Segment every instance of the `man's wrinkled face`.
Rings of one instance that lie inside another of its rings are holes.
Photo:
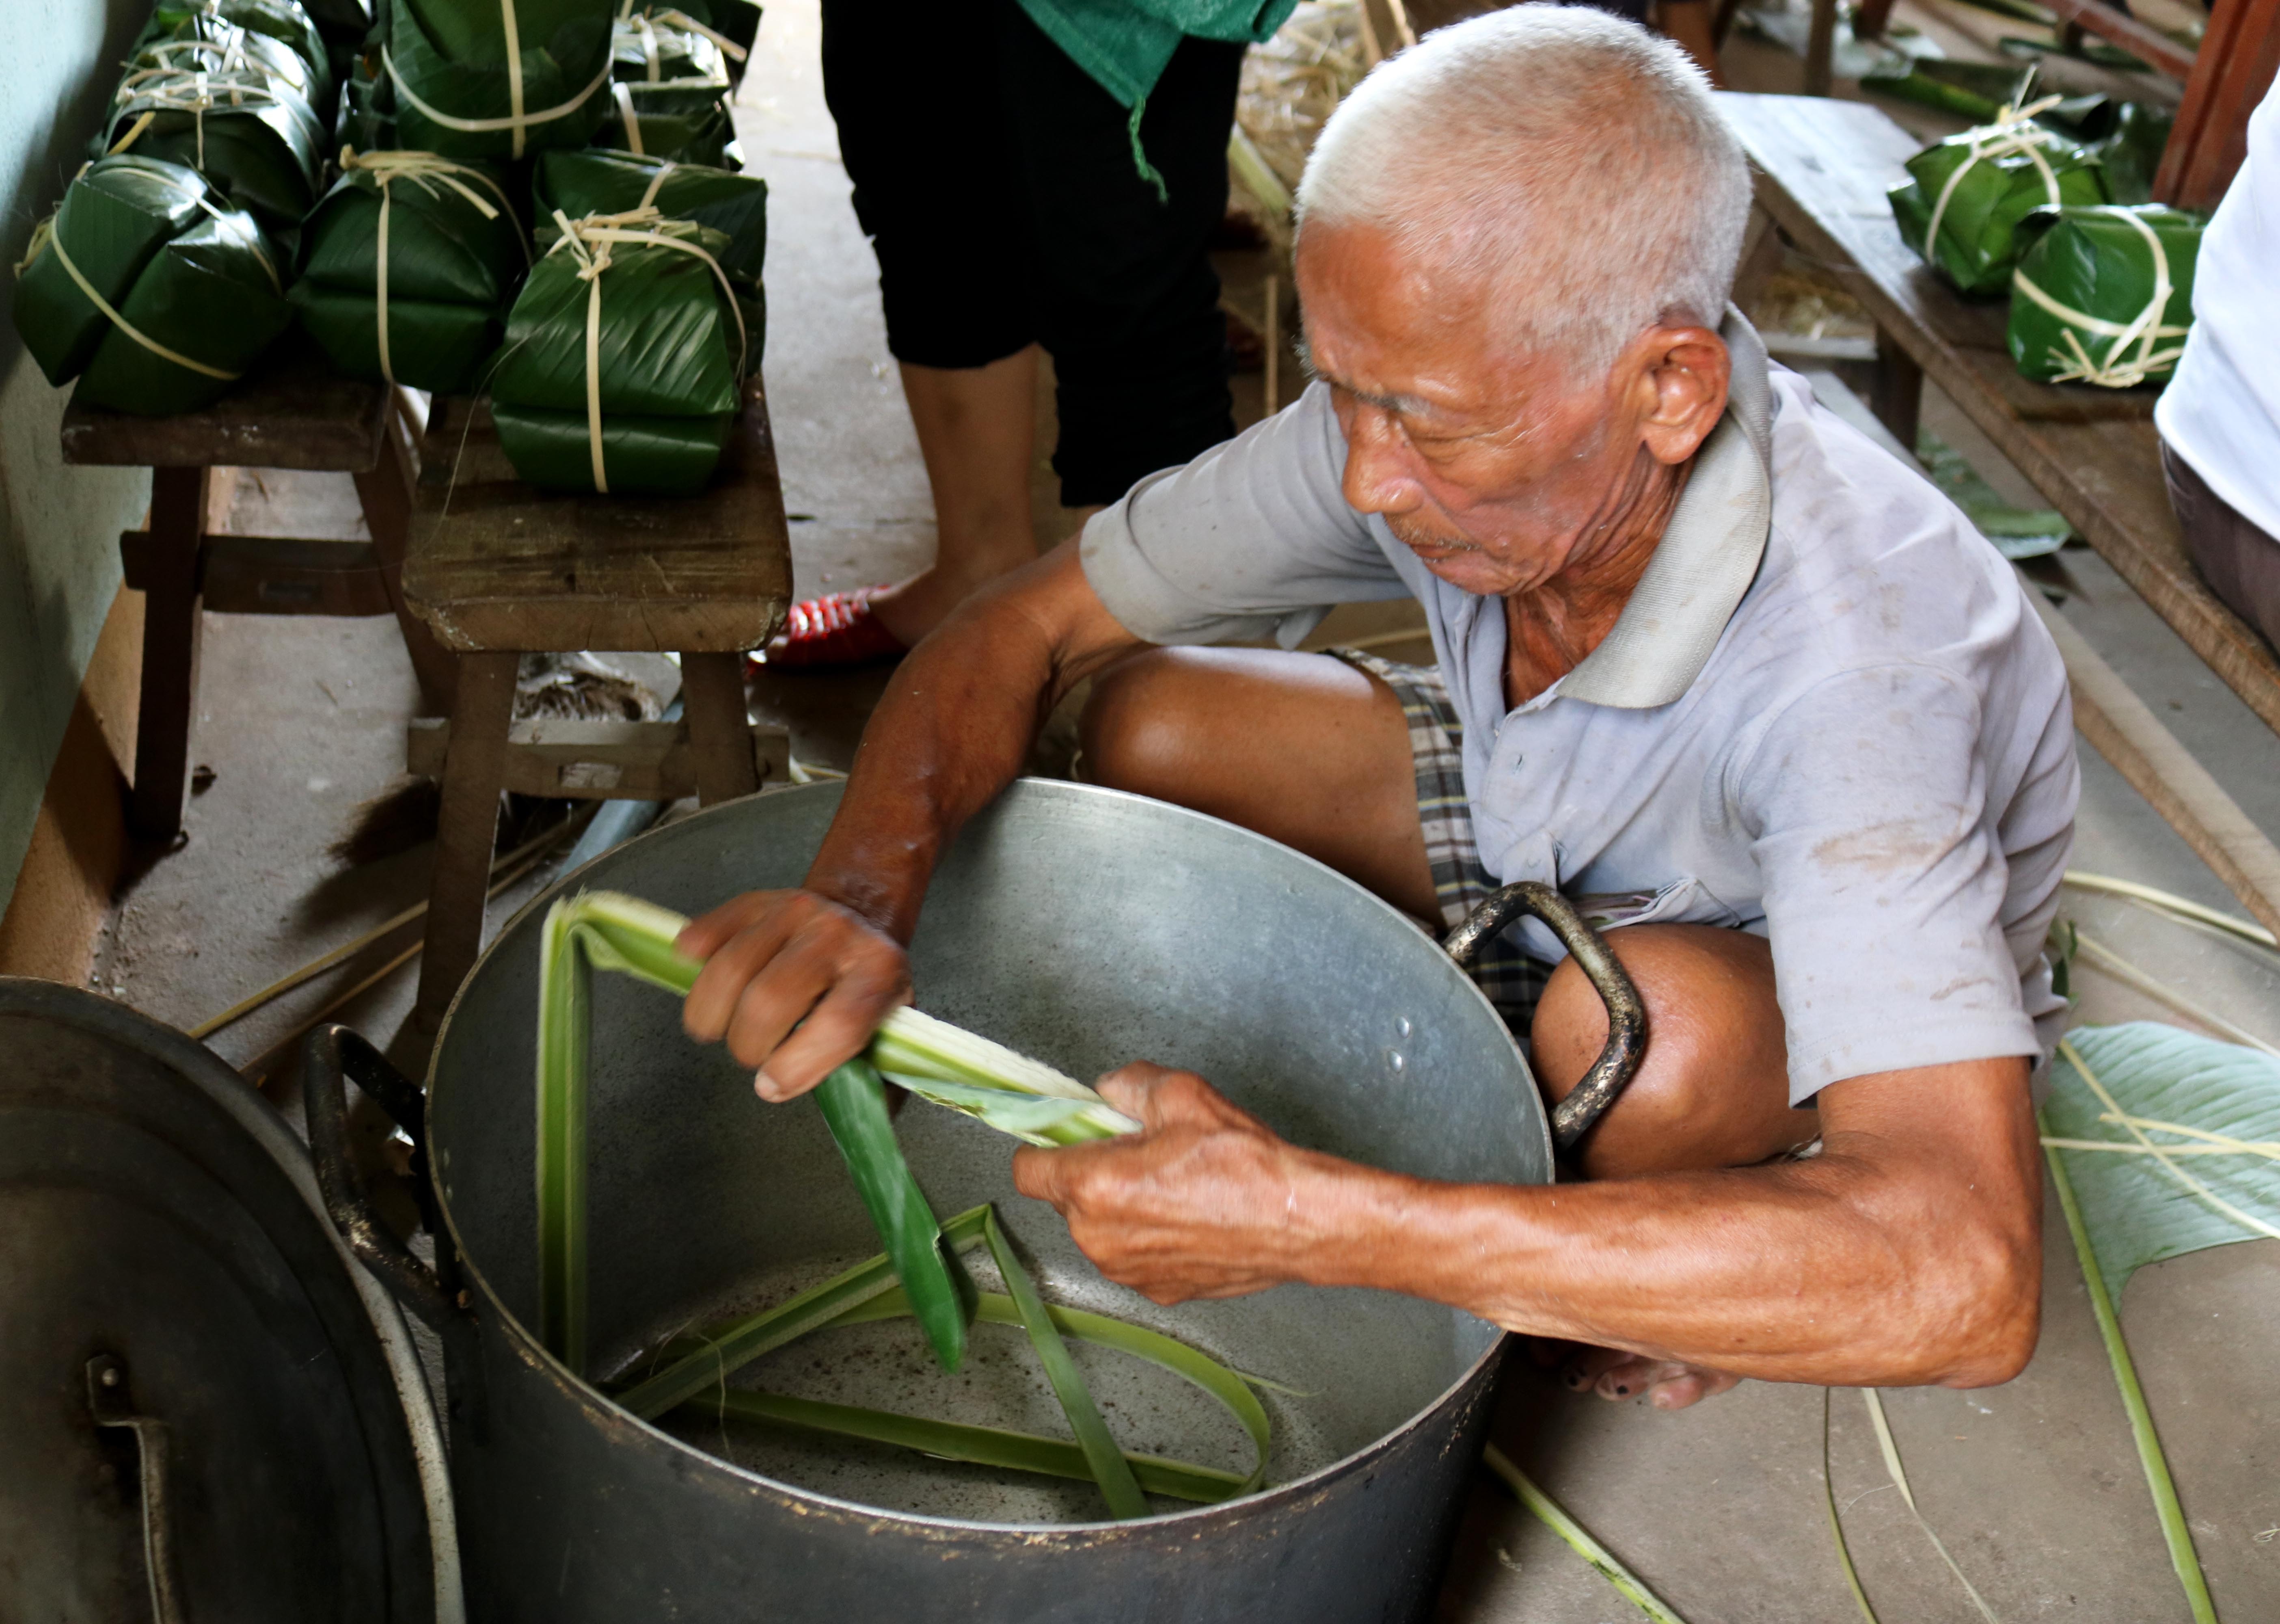
[[[1553,359],[1514,353],[1489,343],[1483,290],[1457,282],[1401,252],[1386,234],[1360,227],[1310,227],[1302,237],[1297,269],[1312,366],[1329,385],[1348,447],[1343,495],[1356,510],[1382,515],[1390,530],[1438,576],[1475,595],[1508,595],[1541,586],[1616,508],[1638,465],[1639,443],[1614,372],[1594,381],[1577,380]]]

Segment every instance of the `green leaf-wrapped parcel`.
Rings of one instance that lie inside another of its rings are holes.
[[[95,143],[102,154],[127,152],[195,169],[235,205],[255,212],[272,231],[289,234],[298,226],[318,197],[327,132],[298,90],[250,63],[229,73],[209,73],[188,65],[164,70],[129,72],[114,98],[110,122]]]
[[[708,258],[659,242],[597,242],[587,250],[563,241],[541,256],[509,314],[505,343],[491,379],[492,412],[503,449],[523,479],[553,489],[596,489],[587,364],[590,289],[599,286],[597,366],[600,443],[610,492],[688,496],[708,481],[741,403],[743,372],[741,313],[714,266],[727,242],[720,234],[686,222],[665,221],[643,229],[685,242]],[[589,279],[583,266],[605,250],[608,267]]]
[[[73,181],[55,219],[38,232],[18,281],[13,314],[27,347],[52,384],[79,379],[78,399],[87,404],[163,416],[191,410],[212,399],[246,369],[291,320],[270,249],[251,216],[225,205],[199,175],[185,167],[140,157],[123,156],[96,160]]]
[[[597,134],[596,144],[695,165],[741,168],[741,154],[731,155],[735,135],[726,100],[732,88],[725,54],[706,34],[688,27],[674,14],[640,13],[618,19],[613,35],[612,107]]]
[[[188,68],[227,74],[250,68],[293,89],[314,112],[328,104],[329,95],[325,73],[313,67],[295,47],[273,35],[249,29],[216,12],[161,6],[138,38],[126,66],[128,83],[142,72]]]
[[[530,261],[524,238],[497,175],[474,166],[459,166],[425,154],[369,153],[352,156],[350,165],[311,215],[304,234],[301,276],[290,293],[301,325],[343,374],[377,381],[390,373],[397,383],[437,392],[473,393],[499,343],[505,312]],[[388,369],[381,366],[377,297],[382,200],[388,212]]]
[[[136,43],[136,50],[155,41],[211,37],[205,30],[213,23],[235,27],[277,42],[291,51],[304,66],[310,80],[302,91],[313,111],[328,109],[333,84],[329,50],[315,19],[296,0],[159,0]]]
[[[1890,190],[1889,200],[1904,241],[1967,294],[1991,294],[2003,290],[2016,260],[2016,228],[2028,212],[2045,205],[2092,205],[2108,201],[2099,162],[2090,150],[2026,118],[1965,131],[1927,147],[1906,162],[1910,181]]]
[[[461,159],[520,158],[542,149],[584,146],[606,111],[612,10],[609,0],[388,0],[381,59],[402,145]],[[513,77],[508,73],[504,5],[513,7],[521,94],[520,124],[516,124]]]
[[[2015,269],[2006,343],[2023,376],[2041,381],[2083,381],[2116,389],[2167,378],[2173,371],[2192,319],[2191,295],[2204,219],[2194,214],[2156,204],[2037,210],[2022,227],[2030,242]]]
[[[612,214],[651,204],[667,218],[689,220],[724,234],[728,242],[720,258],[732,278],[757,283],[762,273],[766,240],[767,185],[762,178],[605,149],[542,153],[533,167],[534,216],[546,221],[557,210],[574,219],[589,213]]]

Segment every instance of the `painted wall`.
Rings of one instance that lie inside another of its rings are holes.
[[[5,907],[91,650],[120,581],[117,535],[137,525],[149,500],[147,471],[64,467],[58,454],[58,421],[68,391],[50,388],[9,324],[0,328],[0,907]],[[128,47],[149,12],[148,0],[0,0],[0,259],[12,266],[23,255],[34,222],[50,212],[84,158]]]

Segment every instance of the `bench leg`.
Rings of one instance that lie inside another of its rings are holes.
[[[1874,414],[1912,454],[1917,443],[1923,374],[1921,366],[1880,327],[1876,335],[1876,354],[1871,382],[1869,404]]]
[[[520,657],[516,652],[487,651],[459,656],[456,693],[446,752],[414,1027],[422,1033],[435,1032],[451,999],[481,953],[488,889]]]
[[[150,505],[150,569],[147,579],[135,771],[128,820],[135,835],[149,840],[171,843],[181,827],[202,625],[199,573],[211,470],[196,468],[153,468]]]
[[[374,469],[354,476],[374,547],[381,564],[384,588],[400,627],[420,690],[422,715],[451,715],[456,670],[455,657],[409,609],[403,592],[402,579],[411,518],[412,476],[402,420],[392,410],[385,430],[381,460]]]
[[[681,657],[684,704],[699,801],[707,805],[757,792],[760,783],[754,761],[741,653],[682,653]]]
[[[1828,96],[1833,89],[1833,56],[1838,11],[1837,0],[1812,0],[1805,65],[1803,90],[1806,96]]]

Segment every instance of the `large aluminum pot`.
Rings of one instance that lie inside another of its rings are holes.
[[[740,1466],[618,1409],[543,1352],[535,1338],[533,1056],[541,915],[566,889],[613,888],[692,912],[743,890],[797,884],[839,801],[836,786],[749,797],[652,833],[601,858],[523,910],[481,959],[449,1012],[433,1058],[425,1132],[437,1209],[464,1274],[443,1283],[475,1321],[470,1334],[399,1255],[390,1266],[452,1349],[453,1465],[473,1616],[498,1621],[966,1620],[1406,1620],[1427,1607],[1465,1478],[1475,1460],[1501,1335],[1469,1314],[1394,1295],[1287,1286],[1247,1298],[1161,1309],[1099,1277],[1053,1212],[1012,1189],[1009,1141],[959,1116],[915,1104],[898,1119],[908,1157],[938,1214],[993,1200],[1049,1297],[1150,1324],[1291,1390],[1265,1392],[1278,1433],[1267,1491],[1138,1523],[1104,1522],[1090,1486],[1049,1487],[855,1443],[689,1431]],[[1547,1122],[1526,1065],[1489,1003],[1439,946],[1396,911],[1322,866],[1239,827],[1167,804],[1088,786],[1024,781],[970,826],[939,870],[912,950],[920,1005],[1087,1077],[1134,1057],[1195,1068],[1293,1142],[1378,1166],[1444,1180],[1545,1182],[1553,1168]],[[685,1038],[671,997],[620,977],[597,977],[593,1034],[591,1333],[605,1364],[724,1308],[768,1301],[875,1252],[878,1245],[813,1104],[763,1105],[731,1059]],[[891,1349],[896,1382],[859,1394],[837,1384],[893,1327],[872,1325],[775,1358],[767,1385],[962,1419],[1036,1427],[1019,1332],[957,1380],[935,1377],[910,1340]],[[1226,1431],[1101,1358],[1090,1368],[1128,1444],[1234,1465]]]

